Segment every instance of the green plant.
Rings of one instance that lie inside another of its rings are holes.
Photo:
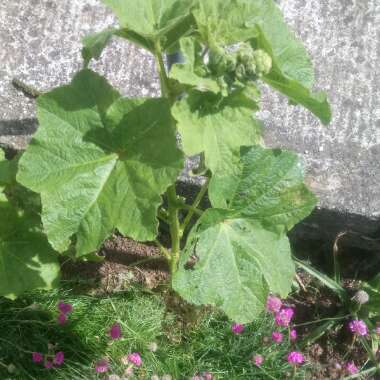
[[[9,175],[2,180],[7,198],[2,199],[3,207],[18,216],[13,223],[26,231],[21,219],[29,220],[26,230],[32,229],[41,241],[39,246],[24,238],[25,245],[31,247],[22,260],[11,252],[19,243],[17,232],[10,244],[1,229],[1,257],[0,295],[14,296],[31,287],[53,286],[58,259],[47,243],[58,253],[80,259],[95,259],[94,254],[114,230],[139,241],[155,241],[171,267],[173,289],[193,304],[213,304],[223,309],[230,318],[242,323],[250,321],[261,312],[269,291],[285,297],[290,290],[294,274],[294,266],[286,233],[300,220],[309,214],[315,206],[315,197],[303,183],[303,170],[296,154],[278,149],[266,149],[261,141],[262,126],[253,114],[259,110],[260,82],[266,83],[288,97],[292,105],[301,104],[327,124],[332,116],[324,93],[312,93],[313,71],[307,52],[285,25],[279,10],[272,0],[159,0],[102,0],[119,18],[120,28],[107,30],[85,38],[83,52],[85,67],[70,83],[38,97],[38,117],[40,126],[26,151],[13,161],[1,161],[1,171]],[[160,98],[124,98],[102,77],[87,68],[92,58],[98,59],[112,36],[124,38],[150,51],[156,59],[162,93]],[[184,165],[184,155],[201,154],[201,168],[206,181],[192,205],[177,194],[175,182]],[[157,240],[159,219],[169,226],[172,247],[166,248]],[[168,75],[163,56],[179,50],[184,54],[185,64],[175,64]],[[198,206],[207,192],[213,208],[202,210]],[[24,279],[16,284],[6,278],[16,272]],[[41,234],[39,214],[47,239]],[[198,219],[192,229],[190,222],[195,215]],[[181,137],[181,149],[176,139],[177,132]],[[186,217],[181,221],[181,211],[187,211]],[[35,275],[39,281],[30,281]],[[33,199],[33,207],[27,207]]]
[[[325,286],[334,292],[340,300],[341,306],[337,315],[329,318],[323,321],[316,321],[313,323],[323,322],[308,335],[304,340],[303,344],[310,344],[332,329],[346,327],[349,320],[360,321],[366,325],[369,332],[361,336],[354,336],[353,344],[357,340],[362,345],[374,367],[369,368],[367,371],[380,373],[380,367],[377,355],[379,348],[379,334],[377,330],[380,320],[380,274],[368,282],[361,281],[359,288],[354,295],[350,295],[350,291],[342,286],[340,268],[337,258],[335,258],[334,267],[334,279],[322,273],[307,263],[301,260],[295,259],[297,266],[319,280]],[[371,344],[367,341],[366,336],[370,337]]]

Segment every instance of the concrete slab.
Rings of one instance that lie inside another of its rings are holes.
[[[328,91],[334,112],[334,118],[331,126],[323,127],[307,111],[288,105],[285,99],[265,89],[261,115],[266,127],[266,140],[269,146],[290,148],[302,154],[306,162],[309,184],[320,198],[319,208],[313,218],[306,223],[324,228],[326,219],[325,210],[332,219],[326,230],[332,234],[348,228],[357,230],[364,234],[373,234],[380,226],[380,161],[380,4],[378,0],[280,0],[280,5],[288,22],[305,43],[315,65],[318,88]],[[17,77],[43,90],[68,82],[81,65],[80,44],[81,37],[91,32],[98,31],[115,24],[115,17],[97,0],[26,0],[21,2],[0,0],[0,140],[0,144],[18,148],[23,148],[36,128],[34,102],[15,90],[11,84],[12,77]],[[152,57],[147,53],[121,40],[115,40],[105,51],[101,60],[92,66],[106,77],[126,95],[158,95],[159,85]],[[334,220],[333,215],[340,216]]]

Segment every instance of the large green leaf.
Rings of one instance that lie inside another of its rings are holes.
[[[233,157],[234,152],[240,148],[240,146],[248,144],[256,144],[261,141],[261,124],[253,117],[253,111],[257,109],[257,104],[244,96],[242,92],[236,92],[228,97],[221,99],[217,96],[210,93],[204,93],[193,91],[172,108],[173,117],[178,121],[178,129],[181,135],[183,147],[186,154],[190,156],[203,152],[205,153],[205,161],[208,168],[215,172],[218,170],[224,170],[230,172],[234,170]]]
[[[268,50],[279,69],[286,78],[293,79],[303,86],[309,88],[313,85],[314,79],[314,73],[310,58],[305,48],[302,43],[289,28],[285,22],[281,11],[273,0],[246,0],[252,4],[252,11],[249,16],[248,26],[257,30],[258,34],[254,39],[256,47]]]
[[[103,51],[108,44],[114,36],[124,38],[129,40],[142,47],[152,51],[154,50],[154,46],[151,41],[132,32],[125,29],[120,29],[110,28],[112,29],[107,29],[100,32],[88,35],[84,37],[82,41],[83,45],[82,52],[82,56],[84,60],[84,66],[87,67],[91,59],[99,59]]]
[[[302,105],[309,110],[322,121],[323,124],[328,124],[331,120],[332,114],[326,93],[322,92],[313,93],[308,89],[295,80],[287,78],[281,71],[280,68],[273,57],[273,66],[271,71],[269,74],[262,77],[263,81],[283,94],[287,96],[292,103]],[[268,48],[266,52],[270,52]]]
[[[249,0],[214,0],[210,1],[198,1],[199,6],[193,12],[196,22],[198,31],[203,41],[209,46],[213,46],[214,44],[229,45],[244,41],[257,35],[257,31],[251,27],[247,27],[247,22],[252,14],[256,13],[256,6],[255,1]]]
[[[290,246],[285,234],[267,231],[258,221],[250,220],[225,210],[215,209],[209,209],[202,216],[188,238],[188,242],[181,257],[178,270],[173,277],[173,288],[186,300],[197,305],[204,304],[210,304],[221,308],[232,319],[241,323],[251,322],[262,311],[269,291],[286,297],[290,290],[294,273],[294,265],[291,259]],[[189,258],[196,259],[194,267],[189,267],[188,262]]]
[[[122,28],[132,33],[132,40],[141,39],[148,41],[147,45],[152,50],[157,42],[160,42],[162,50],[168,50],[186,33],[191,29],[193,21],[191,13],[191,9],[195,0],[141,0],[137,1],[125,0],[102,0],[104,4],[110,7],[119,19]],[[127,35],[124,37],[128,38],[131,37]]]
[[[96,250],[114,229],[137,240],[154,240],[157,230],[156,211],[161,202],[161,195],[176,179],[183,166],[183,155],[177,148],[175,131],[171,122],[170,108],[166,99],[124,99],[101,77],[89,70],[84,70],[76,76],[71,84],[54,90],[38,99],[38,116],[40,127],[19,163],[18,181],[25,186],[41,194],[43,226],[52,245],[59,253],[68,249],[71,240],[75,241],[78,256],[83,256]]]
[[[269,47],[273,57],[281,71],[287,77],[295,80],[307,88],[312,86],[314,79],[314,74],[310,59],[303,45],[290,30],[284,21],[281,11],[273,0],[214,0],[212,1],[201,1],[198,8],[194,13],[198,28],[203,40],[209,45],[217,44],[228,45],[252,39],[257,47],[266,49]]]
[[[0,296],[14,298],[24,292],[33,289],[49,289],[56,285],[59,277],[59,266],[57,256],[48,243],[47,239],[41,232],[39,219],[35,216],[19,212],[8,203],[3,195],[0,198]]]
[[[6,160],[4,151],[0,148],[0,186],[3,186],[12,184],[15,180],[17,169],[17,159],[10,160]]]
[[[240,161],[236,163],[235,170],[227,175],[222,171],[217,172],[210,181],[209,196],[214,207],[227,208],[238,211],[245,217],[260,220],[262,224],[268,228],[279,225],[290,229],[301,220],[310,214],[316,204],[316,198],[303,183],[304,177],[302,166],[296,154],[287,151],[266,149],[259,146],[242,148],[240,154]]]
[[[216,94],[220,92],[221,90],[216,80],[210,77],[201,76],[197,71],[203,69],[202,54],[203,49],[200,43],[192,37],[185,37],[180,40],[180,48],[186,62],[174,64],[170,72],[170,77],[178,81],[182,84],[195,88],[200,91],[210,91]]]

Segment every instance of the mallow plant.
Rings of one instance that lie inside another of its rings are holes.
[[[0,295],[13,297],[28,289],[54,287],[59,275],[58,254],[86,260],[98,259],[96,252],[114,231],[138,241],[155,242],[170,265],[172,288],[186,300],[196,305],[209,304],[219,307],[233,320],[240,323],[249,322],[263,310],[269,293],[285,297],[290,290],[295,269],[286,232],[311,212],[317,200],[305,185],[302,166],[296,154],[285,150],[265,148],[262,138],[262,125],[255,115],[260,107],[260,89],[262,84],[268,85],[288,98],[291,105],[303,105],[326,125],[332,115],[325,94],[312,92],[313,69],[305,49],[285,24],[280,11],[272,0],[102,0],[119,18],[120,27],[107,30],[85,37],[83,50],[84,68],[75,75],[71,83],[38,96],[37,105],[39,127],[26,151],[10,161],[3,158],[0,164],[0,182],[2,186],[0,232]],[[98,59],[111,39],[116,37],[126,39],[151,53],[156,61],[161,85],[161,96],[154,98],[125,98],[101,76],[88,68],[93,59]],[[184,166],[185,156],[201,156],[198,174],[203,175],[204,183],[193,203],[177,194],[176,181]],[[158,239],[159,222],[167,224],[171,240],[170,247],[164,247]],[[165,64],[166,55],[180,51],[185,62],[175,64],[168,73]],[[206,194],[212,206],[206,210],[199,207]]]

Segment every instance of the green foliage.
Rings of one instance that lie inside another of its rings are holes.
[[[0,212],[1,216],[0,223],[0,296],[13,298],[30,289],[38,288],[49,289],[56,284],[59,276],[59,268],[57,256],[49,245],[45,236],[42,232],[39,218],[38,217],[16,209],[8,202],[4,194],[0,194]]]
[[[162,91],[160,99],[124,98],[102,77],[85,68],[71,82],[39,97],[37,107],[40,126],[25,153],[12,162],[0,157],[0,185],[5,186],[6,207],[28,209],[29,213],[18,217],[42,221],[44,233],[54,250],[88,260],[97,258],[95,253],[114,230],[139,241],[154,241],[168,261],[173,275],[173,286],[185,299],[197,304],[219,305],[235,321],[248,322],[260,314],[269,291],[286,297],[295,274],[286,232],[314,209],[315,198],[303,183],[303,170],[295,153],[263,148],[262,127],[255,114],[260,108],[260,83],[267,83],[288,97],[291,103],[305,106],[326,124],[332,116],[324,94],[311,92],[313,72],[310,60],[303,46],[288,29],[278,8],[272,0],[140,0],[102,0],[119,18],[120,26],[85,37],[82,52],[85,67],[94,59],[98,59],[113,36],[124,38],[150,51],[156,60]],[[209,178],[192,206],[176,194],[175,183],[184,165],[183,155],[203,155],[199,171]],[[182,51],[185,61],[174,65],[170,73],[166,72],[163,53]],[[168,250],[158,240],[158,215],[170,230],[171,246]],[[207,192],[214,209],[199,210],[199,202]],[[189,234],[185,233],[194,214],[199,218]],[[4,294],[19,293],[22,289],[8,289],[4,283]],[[181,225],[179,216],[182,209],[189,211]],[[56,273],[51,269],[51,279],[45,279],[47,287]],[[188,261],[195,257],[196,263],[189,268]],[[177,133],[182,140],[178,145]]]
[[[224,172],[219,172],[212,177],[209,189],[209,195],[213,206],[225,208],[239,212],[244,217],[260,220],[263,225],[270,229],[274,227],[283,226],[288,231],[298,222],[311,213],[316,204],[316,198],[303,183],[303,170],[296,154],[286,151],[265,149],[259,146],[249,148],[241,148],[240,161],[234,167],[234,173],[228,175]]]
[[[374,318],[378,321],[380,321],[380,273],[370,281],[364,284],[364,290],[368,293],[369,297],[369,302],[362,306],[363,312],[369,316],[370,318]]]
[[[57,89],[39,98],[38,104],[40,128],[19,163],[18,182],[41,194],[43,207],[42,219],[46,233],[53,247],[61,253],[68,249],[75,233],[77,256],[83,256],[97,250],[116,227],[120,232],[137,240],[154,240],[157,233],[158,222],[156,217],[157,209],[161,202],[161,195],[170,184],[174,182],[183,165],[181,152],[177,149],[175,133],[171,125],[169,103],[164,99],[123,99],[105,80],[89,70],[84,70],[75,77],[71,85]]]
[[[193,229],[179,263],[179,269],[175,274],[173,280],[173,287],[180,295],[192,303],[199,304],[210,304],[222,308],[231,319],[241,323],[251,322],[263,309],[269,291],[284,296],[289,293],[294,273],[294,265],[291,259],[289,243],[287,238],[284,234],[267,231],[259,222],[222,209],[212,209],[206,211]],[[195,256],[196,263],[194,267],[189,268],[187,263],[191,256]],[[281,270],[273,270],[274,261]]]

